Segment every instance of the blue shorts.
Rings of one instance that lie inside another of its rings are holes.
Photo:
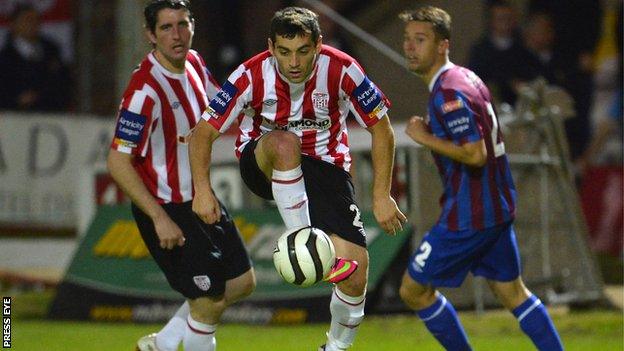
[[[410,276],[418,283],[435,287],[458,287],[463,283],[469,271],[476,276],[481,276],[487,279],[502,282],[514,281],[520,274],[520,258],[512,222],[479,231],[473,230],[451,231],[436,225],[425,235],[419,247],[409,260],[408,271]]]

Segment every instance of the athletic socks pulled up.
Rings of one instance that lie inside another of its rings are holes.
[[[554,351],[563,350],[562,342],[547,312],[545,307],[535,295],[531,295],[528,299],[518,306],[512,312],[519,322],[521,330],[530,337],[537,349],[543,351]]]
[[[185,334],[187,319],[190,311],[188,302],[184,302],[174,315],[162,329],[161,329],[156,336],[156,345],[160,351],[178,351],[178,346],[183,339]]]
[[[471,350],[467,336],[458,318],[456,311],[450,302],[441,294],[437,292],[436,300],[432,305],[424,309],[417,311],[418,316],[425,324],[427,328],[446,350],[458,351]]]
[[[285,171],[273,170],[272,175],[272,193],[280,214],[287,228],[291,229],[310,225],[310,218],[308,210],[308,200],[301,165],[293,169]]]
[[[335,286],[330,304],[331,320],[330,329],[327,335],[327,342],[325,346],[325,351],[336,351],[345,350],[352,345],[354,339],[357,332],[358,328],[364,317],[365,295],[358,296],[354,297],[347,295],[341,291]]]
[[[216,343],[215,334],[217,326],[199,322],[193,319],[189,313],[184,339],[184,351],[214,351],[216,348]]]

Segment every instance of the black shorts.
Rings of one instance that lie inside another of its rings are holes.
[[[237,277],[248,271],[251,267],[251,262],[240,235],[225,207],[221,206],[222,216],[219,222],[214,225],[209,225],[204,222],[192,212],[192,202],[172,203],[161,205],[170,217],[180,228],[186,239],[184,246],[177,246],[170,250],[161,248],[152,220],[132,203],[132,212],[143,240],[155,261],[164,273],[171,287],[189,299],[207,296],[218,296],[224,294],[226,281]]]
[[[360,217],[360,211],[355,201],[354,189],[350,174],[341,168],[327,162],[303,155],[302,160],[302,168],[309,205],[309,212],[312,226],[319,228],[329,234],[335,234],[344,239],[366,248],[365,232]],[[257,140],[249,142],[243,150],[240,159],[240,167],[241,177],[251,191],[264,199],[273,200],[271,183],[260,169],[256,161],[254,151],[257,144]]]

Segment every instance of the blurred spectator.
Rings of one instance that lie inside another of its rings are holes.
[[[39,14],[31,5],[18,5],[10,17],[10,30],[7,35],[4,47],[0,51],[0,83],[0,109],[5,109],[29,111],[62,111],[67,109],[69,100],[70,86],[69,72],[61,60],[59,48],[49,40],[41,35],[39,30],[40,22]]]
[[[623,124],[624,113],[622,105],[623,95],[623,80],[622,62],[623,55],[622,18],[623,14],[622,2],[619,3],[617,14],[617,18],[613,24],[613,36],[609,36],[614,43],[616,48],[615,61],[617,65],[616,69],[617,73],[612,76],[615,85],[607,101],[606,108],[599,111],[604,111],[604,116],[597,116],[597,120],[588,147],[576,163],[577,169],[580,175],[583,176],[589,167],[598,163],[609,164],[621,167],[623,159],[622,151],[622,147],[624,123]],[[605,158],[600,156],[607,142],[615,137],[617,146],[615,155],[609,155]]]
[[[554,50],[555,34],[552,19],[548,14],[541,12],[536,13],[532,13],[525,19],[522,30],[522,47],[514,56],[513,71],[511,73],[515,90],[518,91],[520,85],[527,83],[539,77],[543,77],[551,84],[563,86],[565,81],[565,73],[562,65]]]
[[[577,160],[576,165],[580,174],[584,175],[588,167],[601,159],[598,156],[605,145],[609,138],[615,135],[619,139],[621,147],[622,133],[624,126],[622,112],[622,87],[615,92],[607,118],[604,118],[599,121],[593,131],[591,141],[582,156]],[[616,165],[621,165],[622,161],[621,148],[618,154],[616,157],[611,157],[605,162]]]
[[[578,95],[586,89],[575,86],[579,83],[579,75],[578,68],[571,65],[561,52],[556,50],[558,39],[555,30],[554,23],[550,14],[543,12],[535,12],[529,14],[523,25],[522,32],[523,49],[514,58],[514,62],[511,66],[512,83],[516,92],[525,84],[539,77],[545,78],[549,84],[559,86],[569,93],[574,101],[575,116],[565,120],[565,128],[571,159],[576,160],[585,148],[589,135],[589,128],[587,96]],[[591,91],[585,94],[591,95]]]
[[[620,0],[616,18],[609,21],[613,31],[608,35],[616,49],[616,63],[615,88],[611,96],[611,101],[604,110],[603,115],[598,118],[588,147],[576,163],[577,169],[582,177],[581,188],[581,196],[583,209],[587,222],[590,238],[590,246],[596,254],[605,282],[621,282],[622,272],[624,216],[624,179],[622,163],[623,124],[624,112],[622,106],[623,95],[622,86],[622,2]]]
[[[602,6],[601,1],[591,0],[575,0],[571,2],[567,0],[531,0],[529,4],[529,12],[544,12],[549,14],[552,19],[556,40],[553,46],[554,53],[561,67],[565,68],[565,74],[563,87],[571,94],[575,102],[576,116],[565,121],[566,133],[570,142],[570,151],[572,159],[576,159],[583,151],[588,143],[590,131],[589,113],[594,89],[592,78],[593,63],[592,58],[601,30],[601,20]]]
[[[487,16],[488,25],[482,37],[471,47],[468,66],[486,82],[498,102],[515,103],[516,95],[511,85],[511,76],[513,60],[518,54],[521,49],[521,40],[518,32],[517,11],[505,0],[495,0],[488,3]]]

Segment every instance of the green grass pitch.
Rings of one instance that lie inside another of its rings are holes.
[[[143,335],[157,331],[162,325],[122,323],[63,322],[42,319],[50,295],[26,294],[13,298],[11,333],[12,339],[11,350],[22,351],[112,351],[134,350],[136,340]],[[223,324],[217,331],[218,351],[314,351],[323,342],[327,324],[316,324],[285,326],[270,326]],[[619,351],[624,350],[624,331],[622,310],[610,310],[569,311],[565,308],[553,308],[550,313],[568,351],[583,350]],[[413,315],[400,315],[380,316],[367,316],[361,327],[351,351],[365,351],[442,350],[420,321]],[[531,342],[520,330],[513,316],[505,311],[497,310],[478,315],[473,312],[461,312],[460,316],[475,350],[495,351],[534,350]]]
[[[77,350],[88,351],[133,350],[135,342],[140,336],[157,330],[161,325],[141,325],[131,324],[63,322],[17,319],[12,324],[12,349],[28,351],[36,350],[59,351]],[[261,326],[226,324],[220,326],[217,332],[218,351],[271,351],[282,350],[286,351],[315,350],[323,341],[327,326],[322,324],[287,326]],[[621,311],[594,311],[579,313],[553,313],[553,318],[568,351],[580,350],[623,350],[622,319]],[[360,329],[352,351],[409,350],[442,350],[420,322],[414,317],[403,315],[386,317],[368,316]],[[521,332],[512,316],[502,312],[488,312],[480,316],[468,312],[459,314],[475,350],[532,350],[532,344]]]

